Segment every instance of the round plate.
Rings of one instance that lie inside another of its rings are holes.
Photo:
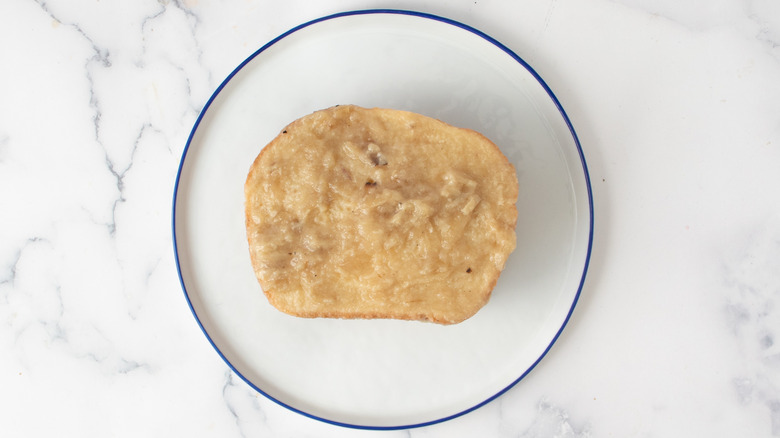
[[[187,301],[209,341],[232,369],[256,390],[285,407],[307,416],[342,426],[377,429],[409,428],[443,421],[478,408],[512,387],[540,361],[561,332],[576,303],[588,267],[593,225],[590,186],[585,162],[576,135],[559,102],[538,75],[513,52],[480,31],[441,17],[405,11],[373,10],[337,14],[302,24],[268,43],[239,65],[214,93],[197,120],[181,159],[173,200],[173,238],[180,279]],[[488,304],[469,320],[454,326],[391,320],[301,319],[284,314],[270,306],[255,278],[249,258],[244,225],[243,185],[250,165],[259,152],[289,121],[338,103],[409,110],[481,132],[496,143],[515,166],[520,186],[516,249],[508,261]]]

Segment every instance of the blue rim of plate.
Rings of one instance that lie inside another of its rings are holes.
[[[395,430],[417,428],[445,422],[469,413],[491,402],[505,393],[531,372],[546,355],[560,336],[572,315],[580,296],[589,266],[592,249],[594,229],[594,213],[592,191],[589,173],[580,141],[568,116],[554,93],[534,69],[518,55],[498,41],[481,31],[458,21],[427,13],[407,10],[391,9],[364,9],[337,13],[317,18],[299,25],[283,33],[267,43],[248,57],[231,72],[216,89],[201,111],[189,136],[180,160],[173,192],[172,225],[173,249],[179,280],[189,308],[196,320],[198,325],[210,344],[232,371],[257,392],[281,406],[309,418],[333,425],[356,429],[371,430]],[[588,198],[589,216],[589,230],[587,252],[582,274],[574,300],[560,328],[537,360],[516,379],[492,396],[473,406],[454,414],[434,420],[406,425],[390,426],[375,426],[345,423],[314,415],[291,406],[273,397],[254,384],[235,368],[217,346],[203,325],[194,308],[182,276],[176,234],[176,204],[181,174],[188,151],[194,136],[207,110],[222,90],[242,68],[267,49],[286,37],[302,29],[321,22],[343,17],[370,14],[391,14],[413,16],[445,23],[473,33],[499,48],[521,65],[536,79],[550,97],[563,118],[576,146],[584,174]]]

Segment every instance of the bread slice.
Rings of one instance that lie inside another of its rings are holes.
[[[263,148],[251,166],[245,185],[246,228],[252,267],[269,302],[283,312],[301,317],[386,318],[429,321],[442,324],[458,323],[472,316],[486,304],[510,253],[515,249],[518,185],[515,170],[496,145],[475,131],[453,127],[438,120],[410,112],[346,105],[318,111],[292,122],[269,144]]]

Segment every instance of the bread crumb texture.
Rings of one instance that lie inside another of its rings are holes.
[[[249,250],[254,271],[269,302],[281,311],[303,317],[366,318],[392,318],[454,324],[469,318],[486,304],[510,253],[515,249],[518,185],[514,168],[494,144],[476,131],[453,127],[438,120],[410,112],[348,105],[318,111],[293,122],[260,152],[251,167],[245,185],[246,224]]]

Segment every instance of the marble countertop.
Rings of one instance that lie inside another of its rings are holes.
[[[578,1],[342,1],[302,2],[182,0],[122,2],[111,1],[13,0],[0,2],[0,382],[0,436],[245,436],[525,437],[780,436],[780,3],[774,0],[691,2],[664,0]],[[537,368],[501,397],[474,411],[447,422],[414,429],[376,432],[338,427],[301,416],[266,399],[237,377],[213,350],[189,310],[178,279],[171,238],[171,201],[179,160],[197,115],[221,81],[243,60],[274,37],[307,20],[346,10],[387,7],[422,11],[464,22],[501,41],[533,66],[557,95],[578,133],[590,169],[595,211],[595,231],[590,269],[578,304],[563,334]]]

